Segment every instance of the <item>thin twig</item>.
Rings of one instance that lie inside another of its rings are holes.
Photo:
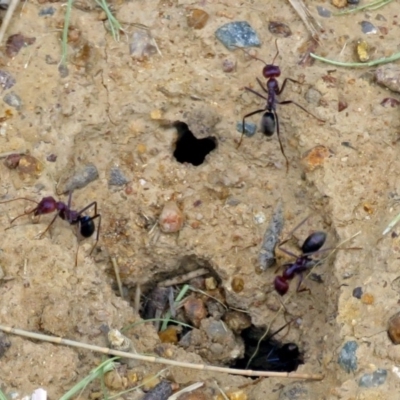
[[[322,29],[321,25],[316,20],[312,15],[302,0],[288,0],[297,13],[302,20],[306,27],[309,31],[314,40],[318,41],[318,35],[321,33]]]
[[[147,356],[119,351],[109,348],[91,345],[57,337],[50,336],[27,331],[6,326],[0,324],[0,330],[9,333],[37,340],[74,347],[85,349],[109,355],[140,360],[146,362],[155,363],[193,369],[238,375],[249,376],[258,376],[284,378],[315,380],[323,380],[323,375],[319,374],[310,374],[292,373],[265,371],[259,371],[232,369],[201,364],[194,364],[151,356]]]
[[[201,268],[194,271],[169,279],[162,282],[159,282],[157,286],[160,287],[165,287],[177,285],[181,284],[195,278],[205,275],[209,273],[209,270],[205,268]]]
[[[7,29],[9,25],[13,15],[19,3],[19,0],[11,0],[6,13],[3,20],[0,30],[0,46],[2,42]]]
[[[122,285],[121,281],[119,267],[116,259],[113,255],[111,258],[111,262],[112,262],[116,278],[118,287],[120,294],[121,298],[123,299],[123,292]]]

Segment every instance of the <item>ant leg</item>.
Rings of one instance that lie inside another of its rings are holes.
[[[304,219],[293,229],[289,232],[288,237],[288,238],[283,241],[279,243],[278,248],[282,251],[288,255],[293,256],[291,257],[297,258],[298,256],[283,248],[282,249],[282,245],[283,245],[289,241],[292,237],[295,231],[301,227],[311,216],[309,216]]]
[[[253,89],[249,87],[245,87],[244,89],[251,92],[252,93],[260,97],[266,101],[268,101],[268,98],[264,96],[258,92]],[[263,86],[260,80],[257,77],[257,80],[263,90],[268,94],[268,92]]]
[[[97,202],[95,201],[91,203],[82,209],[78,212],[77,213],[78,217],[80,215],[87,210],[92,207],[94,207],[94,213],[95,215],[99,214],[97,212]],[[68,203],[68,206],[70,206],[70,203]]]
[[[326,121],[319,118],[310,112],[302,106],[294,101],[288,100],[287,101],[277,102],[277,104],[284,105],[289,104],[293,104],[295,105],[314,118],[321,122],[326,122]]]
[[[265,111],[265,109],[259,109],[244,116],[242,122],[242,134],[239,143],[237,147],[237,149],[239,148],[242,142],[245,132],[245,119],[256,114],[260,113]]]
[[[277,95],[280,95],[283,91],[285,87],[287,82],[289,81],[293,83],[299,84],[301,85],[302,83],[298,81],[291,78],[285,78],[283,82],[281,87],[278,92]]]
[[[56,214],[45,230],[45,231],[40,234],[39,238],[40,240],[49,229],[53,223],[54,223],[56,219],[59,215],[59,213],[56,213]]]
[[[96,214],[96,215],[92,217],[92,221],[93,220],[97,218],[99,219],[99,222],[96,235],[96,239],[94,244],[89,254],[90,255],[91,255],[99,240],[100,235],[101,223],[101,216],[100,214]]]
[[[281,139],[279,125],[279,119],[277,114],[274,109],[272,112],[273,112],[276,122],[277,134],[280,147],[282,155],[283,155],[286,161],[286,173],[288,173],[289,167],[289,162],[284,150]]]

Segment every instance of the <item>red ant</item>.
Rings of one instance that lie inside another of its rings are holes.
[[[40,202],[30,199],[22,197],[20,198],[0,202],[0,204],[6,203],[18,200],[25,200],[33,202],[37,204],[37,207],[29,211],[19,215],[11,220],[9,229],[15,220],[23,216],[28,215],[33,213],[34,216],[39,216],[56,211],[56,214],[45,230],[45,231],[41,233],[40,238],[47,232],[58,216],[59,217],[66,221],[71,225],[79,225],[79,232],[82,237],[87,238],[91,237],[95,230],[94,219],[98,218],[99,222],[97,231],[96,240],[89,254],[93,254],[92,253],[99,240],[101,221],[101,216],[97,211],[97,202],[95,201],[91,203],[79,211],[71,210],[72,192],[70,192],[67,205],[60,201],[56,201],[52,196],[44,197]],[[94,206],[94,216],[81,215],[86,211]],[[77,252],[75,265],[77,265],[78,250]]]
[[[279,101],[275,98],[282,93],[288,81],[299,84],[301,83],[291,78],[285,78],[280,89],[277,79],[281,73],[279,66],[273,64],[279,54],[279,51],[276,39],[275,43],[277,52],[271,64],[267,64],[262,60],[254,56],[251,57],[264,63],[265,65],[262,72],[264,76],[267,80],[265,88],[259,78],[256,79],[262,90],[267,93],[267,97],[249,87],[245,87],[244,89],[266,100],[267,104],[263,109],[259,109],[248,114],[243,117],[242,126],[242,134],[237,149],[241,144],[245,131],[245,120],[250,116],[264,112],[261,121],[261,130],[263,134],[269,137],[273,135],[276,129],[282,155],[283,155],[286,161],[286,165],[288,170],[289,162],[284,150],[280,135],[279,122],[278,115],[276,111],[276,104],[293,104],[301,109],[316,119],[321,122],[325,122],[311,113],[302,106],[294,101],[290,100],[283,101]],[[248,54],[243,48],[242,50]]]
[[[327,236],[325,232],[317,231],[308,236],[301,247],[302,254],[298,256],[287,250],[279,247],[282,251],[296,259],[297,260],[293,263],[284,264],[285,270],[281,276],[276,276],[274,280],[274,289],[282,296],[287,293],[289,286],[289,281],[293,279],[295,275],[299,275],[299,280],[296,291],[300,291],[300,286],[303,280],[303,273],[316,265],[317,261],[312,259],[310,256],[318,252],[324,244]]]

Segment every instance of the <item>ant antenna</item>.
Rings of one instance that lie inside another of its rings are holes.
[[[279,50],[278,45],[277,43],[278,39],[275,40],[275,44],[277,51],[277,52],[273,59],[272,64],[273,66],[274,64],[276,59],[279,54]]]
[[[242,47],[234,45],[233,46],[241,50],[245,53],[250,57],[254,59],[262,62],[266,65],[268,64],[263,60],[253,55],[246,50]]]

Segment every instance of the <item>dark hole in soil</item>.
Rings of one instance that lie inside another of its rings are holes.
[[[211,136],[201,139],[197,139],[189,129],[188,125],[183,122],[177,121],[172,124],[177,129],[178,137],[176,143],[176,147],[173,154],[176,160],[181,163],[190,163],[196,166],[202,165],[207,155],[217,147],[217,139]]]
[[[298,366],[304,363],[303,356],[298,347],[295,343],[283,343],[271,337],[278,332],[276,332],[263,340],[260,344],[259,350],[248,366],[247,365],[250,359],[256,351],[258,342],[264,333],[264,331],[252,326],[242,331],[241,336],[245,344],[245,357],[236,361],[232,368],[239,369],[247,369],[263,371],[291,372],[296,370]]]

